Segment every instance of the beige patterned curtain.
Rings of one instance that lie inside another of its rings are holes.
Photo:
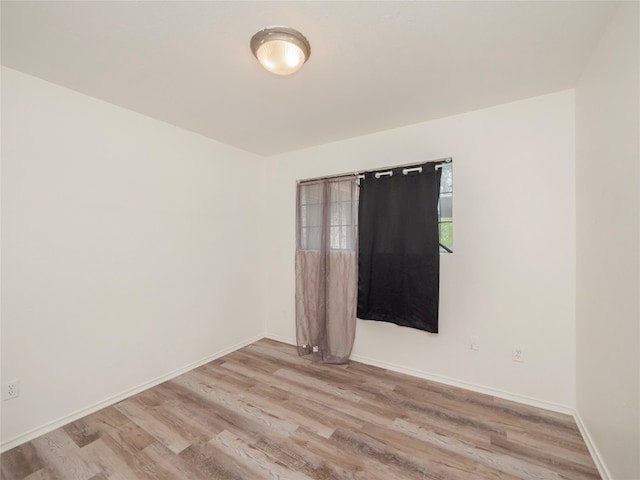
[[[350,176],[300,183],[297,188],[297,243],[295,264],[296,272],[296,333],[299,355],[312,355],[314,360],[329,363],[347,363],[352,349],[355,335],[357,294],[357,240],[358,188],[355,177]]]

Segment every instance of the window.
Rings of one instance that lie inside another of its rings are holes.
[[[329,225],[327,242],[329,249],[334,251],[347,250],[355,250],[357,239],[357,221],[358,217],[357,206],[358,188],[355,182],[350,179],[339,181],[333,179],[325,182],[312,182],[302,185],[299,191],[298,218],[298,249],[321,251],[322,234],[322,224]],[[453,253],[453,213],[452,206],[453,196],[452,163],[444,163],[441,168],[441,181],[438,208],[438,220],[440,253]]]
[[[358,189],[355,178],[351,176],[337,180],[330,180],[319,183],[302,184],[299,189],[299,216],[298,221],[299,229],[298,250],[323,250],[322,245],[323,240],[327,242],[328,250],[338,251],[342,250],[351,251],[355,250],[357,239],[357,222],[358,214],[357,207]],[[323,225],[327,225],[329,229],[323,229]]]
[[[441,180],[439,201],[438,208],[438,219],[439,233],[440,253],[452,253],[453,249],[453,212],[452,208],[453,194],[452,171],[452,163],[442,164],[441,173]]]

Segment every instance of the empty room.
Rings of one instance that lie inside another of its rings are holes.
[[[410,479],[567,479],[640,480],[640,1],[71,1],[1,1],[1,37],[0,464],[1,480]]]

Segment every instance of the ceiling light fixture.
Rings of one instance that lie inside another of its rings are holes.
[[[254,55],[263,67],[267,70],[278,75],[287,75],[292,74],[299,70],[308,59],[310,55],[310,45],[307,39],[299,32],[293,29],[286,27],[270,27],[257,32],[251,39],[250,46]]]

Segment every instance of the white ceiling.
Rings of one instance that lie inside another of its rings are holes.
[[[2,64],[60,85],[167,122],[259,155],[270,155],[401,126],[573,87],[618,4],[610,1],[412,2],[325,2],[166,1],[152,2],[2,2],[1,18]],[[286,25],[300,30],[310,40],[312,53],[304,68],[290,77],[275,76],[262,69],[249,51],[249,40],[256,31],[272,25]]]

